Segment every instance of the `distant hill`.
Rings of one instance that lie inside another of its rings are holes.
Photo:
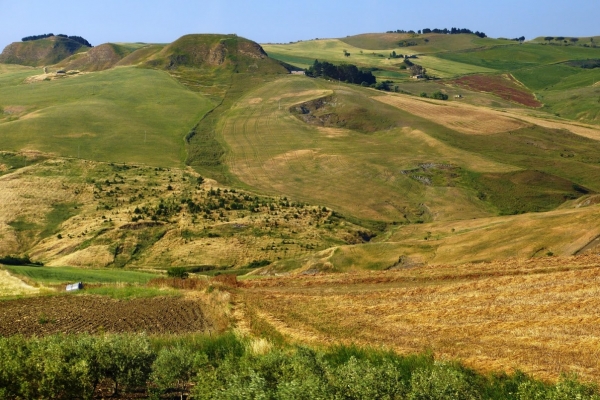
[[[140,43],[106,43],[90,49],[88,51],[75,54],[56,65],[59,67],[68,70],[77,70],[90,72],[106,70],[118,65],[136,65],[145,60],[151,55],[155,53],[163,47],[159,45],[151,45]]]
[[[288,72],[281,63],[270,58],[259,44],[236,35],[200,34],[190,34],[182,37],[166,47],[147,62],[147,66],[172,70],[181,67],[227,67],[237,72],[258,71],[265,73],[283,73]]]
[[[38,66],[53,65],[81,51],[89,48],[78,41],[62,36],[52,36],[47,38],[20,42],[14,42],[6,47],[0,56],[0,63],[13,64],[18,64],[30,66]]]

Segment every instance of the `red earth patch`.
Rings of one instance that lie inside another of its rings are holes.
[[[500,97],[503,99],[524,105],[530,107],[541,107],[542,105],[535,97],[532,93],[525,88],[510,74],[504,75],[475,75],[465,76],[448,82],[472,90],[482,92],[490,93]]]

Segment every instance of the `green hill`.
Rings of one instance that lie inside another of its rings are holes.
[[[62,61],[56,65],[56,67],[67,70],[94,71],[99,71],[108,69],[114,66],[123,58],[131,53],[131,50],[123,46],[107,43],[91,48],[87,51],[78,53]]]
[[[199,34],[184,36],[167,46],[145,63],[151,67],[173,70],[182,67],[192,68],[209,67],[220,67],[230,69],[236,72],[246,72],[259,71],[263,73],[281,73],[286,72],[282,65],[269,58],[260,45],[250,40],[233,35],[222,35]]]
[[[18,64],[30,66],[40,66],[53,65],[78,52],[88,49],[89,48],[78,42],[68,38],[56,36],[37,40],[21,42],[16,42],[8,45],[0,55],[0,63],[14,64]]]
[[[92,190],[94,198],[54,202],[46,211],[9,221],[6,237],[16,234],[13,248],[23,253],[35,243],[57,242],[45,236],[50,230],[64,236],[69,231],[35,220],[40,216],[71,210],[63,216],[70,221],[74,203],[87,203],[96,225],[112,218],[128,226],[143,215],[148,225],[135,225],[129,235],[111,225],[111,233],[87,244],[102,247],[102,259],[111,264],[193,265],[197,257],[211,265],[241,267],[255,260],[281,261],[281,268],[312,263],[314,251],[370,240],[381,243],[365,256],[369,263],[383,268],[401,252],[426,261],[452,261],[435,253],[437,246],[421,242],[434,225],[440,232],[446,226],[464,227],[471,221],[498,218],[485,227],[486,236],[478,242],[478,258],[504,233],[494,230],[517,214],[559,212],[572,202],[599,193],[600,130],[556,116],[595,123],[599,117],[595,80],[600,69],[571,61],[594,59],[597,49],[583,46],[553,46],[460,35],[367,34],[341,39],[327,39],[264,47],[235,35],[187,35],[170,44],[110,43],[72,55],[52,68],[83,71],[78,74],[43,74],[24,66],[0,64],[0,150],[26,152],[2,162],[0,176],[27,164],[29,151],[42,151],[47,159],[61,156],[114,163],[108,173],[99,167],[89,179],[110,183]],[[291,75],[285,63],[308,66],[316,59],[352,63],[373,72],[379,80],[390,79],[387,92],[335,80]],[[217,187],[244,191],[245,196],[222,195],[219,201],[206,185],[200,209],[193,192],[197,173]],[[140,198],[141,178],[130,170],[126,178],[134,183],[126,190],[116,166],[135,169],[130,164],[150,166],[143,171],[154,186]],[[392,54],[415,54],[411,62],[424,66],[435,79],[412,79],[403,59]],[[78,250],[64,249],[65,259],[48,247],[35,247],[38,256],[71,264]],[[560,234],[548,244],[568,255],[576,246]],[[170,209],[164,230],[150,218],[162,218],[167,197]],[[414,228],[417,233],[406,243],[387,243]],[[155,246],[145,260],[132,242]],[[534,254],[539,243],[525,236],[527,252]],[[473,260],[467,250],[453,253],[457,260]],[[128,250],[127,257],[114,254],[116,242]],[[379,247],[389,248],[384,260],[377,260]],[[552,219],[541,219],[537,230],[550,226]],[[188,168],[174,173],[157,169],[166,167]],[[436,92],[449,96],[446,101],[431,99]],[[25,231],[37,231],[31,242],[24,235]],[[514,250],[493,251],[502,258]],[[339,251],[353,253],[354,246]]]
[[[204,97],[188,90],[163,71],[130,67],[124,67],[99,72],[69,76],[55,80],[23,84],[24,77],[36,73],[30,70],[0,74],[0,106],[5,110],[0,115],[0,135],[2,139],[2,150],[14,150],[33,149],[58,155],[104,161],[145,163],[158,166],[180,166],[185,158],[184,136],[197,121],[213,107],[213,103]]]

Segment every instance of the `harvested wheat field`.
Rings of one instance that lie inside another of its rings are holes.
[[[576,372],[583,380],[600,381],[600,254],[564,258],[553,257],[451,266],[426,266],[395,271],[329,275],[280,277],[246,282],[240,295],[246,304],[250,325],[257,325],[257,319],[270,325],[286,336],[294,340],[325,344],[354,342],[361,345],[382,346],[406,353],[430,350],[439,358],[458,359],[483,372],[520,369],[539,378],[555,380],[564,372]]]
[[[462,104],[449,104],[442,101],[430,100],[422,100],[403,95],[389,95],[372,97],[376,100],[403,110],[465,134],[494,134],[523,128],[526,124],[520,121],[500,115],[496,112]]]

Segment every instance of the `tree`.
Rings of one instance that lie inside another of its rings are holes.
[[[189,274],[185,268],[183,267],[172,267],[167,270],[167,275],[170,277],[185,279],[188,278]]]
[[[412,76],[416,76],[420,75],[426,77],[426,69],[420,65],[416,64],[414,64],[408,68],[412,75]]]
[[[157,357],[152,366],[151,380],[156,384],[161,391],[165,391],[172,388],[177,390],[180,394],[181,400],[183,400],[184,396],[189,390],[189,385],[193,377],[197,374],[200,367],[208,362],[207,355],[193,351],[190,347],[180,344],[172,348],[164,348],[160,350]]]

